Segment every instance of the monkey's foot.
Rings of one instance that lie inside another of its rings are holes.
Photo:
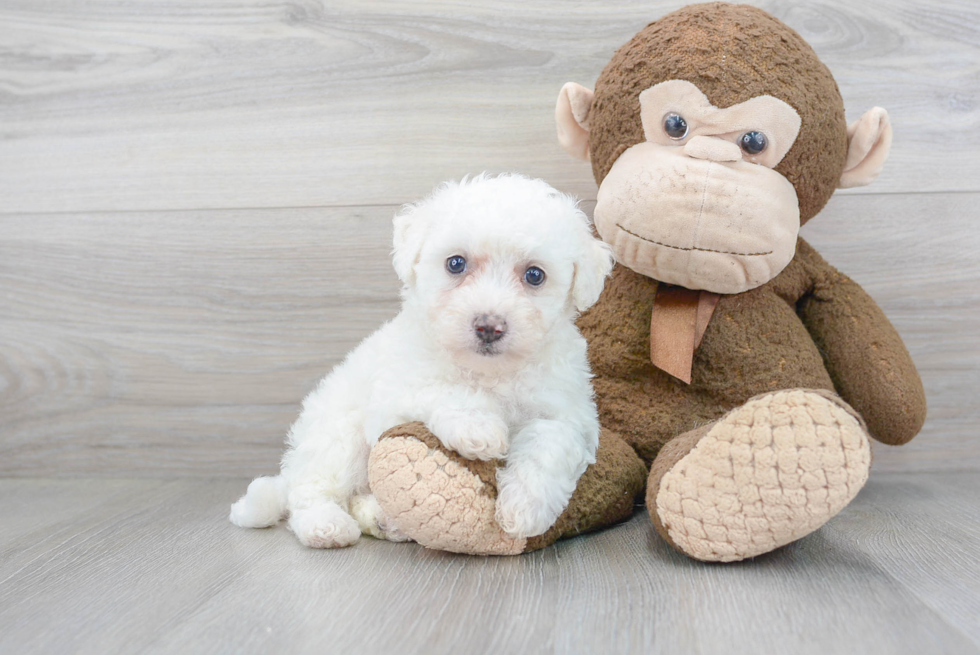
[[[642,492],[647,470],[629,446],[613,433],[602,432],[596,462],[582,475],[566,509],[551,528],[542,535],[526,539],[507,534],[495,521],[496,472],[502,461],[468,460],[446,448],[420,423],[409,423],[387,431],[372,450],[369,461],[369,482],[375,497],[392,525],[406,536],[429,548],[461,553],[488,555],[513,555],[545,547],[561,538],[600,528],[625,519],[632,514],[635,497]]]
[[[498,461],[465,460],[459,455],[442,447],[436,438],[419,422],[398,427],[395,433],[386,433],[373,448],[369,460],[369,482],[376,498],[391,522],[398,530],[426,547],[455,552],[488,555],[509,555],[524,552],[527,539],[517,539],[504,532],[494,520],[496,493],[495,478]]]
[[[657,531],[674,547],[693,558],[708,561],[735,561],[759,555],[790,543],[818,529],[851,502],[868,478],[872,456],[866,428],[858,414],[838,397],[827,391],[791,390],[757,396],[715,422],[674,439],[662,448],[652,466],[647,492],[647,506]]]

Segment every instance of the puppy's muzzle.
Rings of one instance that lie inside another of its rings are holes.
[[[490,315],[484,314],[476,317],[473,322],[473,326],[478,340],[484,344],[488,345],[497,342],[505,335],[507,328],[506,320],[502,317],[496,314]]]

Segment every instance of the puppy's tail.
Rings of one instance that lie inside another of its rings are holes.
[[[247,528],[265,528],[276,524],[285,515],[287,503],[287,486],[281,475],[273,477],[260,477],[253,480],[249,485],[245,494],[231,506],[230,521],[237,526]]]

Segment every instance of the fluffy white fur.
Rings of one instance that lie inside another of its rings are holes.
[[[524,538],[544,533],[564,510],[582,472],[595,459],[599,430],[584,342],[574,323],[575,316],[596,301],[614,261],[609,247],[592,236],[590,224],[573,199],[536,180],[513,174],[443,184],[423,201],[405,207],[394,219],[393,265],[404,287],[402,312],[359,345],[304,401],[302,412],[290,431],[279,477],[254,479],[244,496],[232,506],[230,520],[241,527],[267,527],[288,515],[289,526],[305,546],[327,548],[351,545],[362,532],[390,539],[401,539],[396,526],[388,524],[366,481],[369,450],[386,429],[420,419],[448,447],[469,458],[507,458],[498,475],[497,522],[509,533]],[[488,315],[503,332],[498,342],[485,343],[476,331]],[[523,278],[531,265],[545,271],[545,282],[536,288]],[[455,275],[447,269],[447,260],[455,255],[466,259],[466,271]]]

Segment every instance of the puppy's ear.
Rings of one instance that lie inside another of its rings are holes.
[[[423,245],[427,232],[427,221],[424,209],[418,205],[405,205],[393,219],[394,229],[392,259],[394,269],[404,286],[413,286],[415,282],[414,266],[418,263]]]
[[[584,255],[580,261],[576,262],[572,287],[572,298],[577,311],[583,312],[594,304],[598,299],[604,287],[605,279],[611,271],[615,262],[612,248],[604,242],[593,237],[589,231],[586,235],[587,242],[583,250]]]

